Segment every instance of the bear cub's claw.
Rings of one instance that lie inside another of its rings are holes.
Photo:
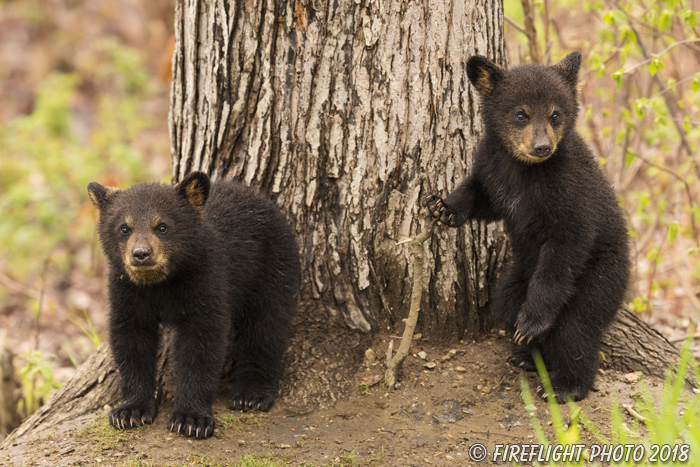
[[[166,426],[170,432],[180,433],[189,437],[194,437],[197,439],[205,439],[213,434],[215,426],[214,418],[210,414],[202,413],[196,414],[179,411],[174,411],[171,416]]]
[[[274,402],[274,396],[267,394],[262,393],[258,394],[246,394],[248,395],[238,394],[234,395],[230,402],[230,408],[234,410],[256,410],[266,412],[271,408]]]
[[[422,199],[421,204],[424,207],[428,209],[432,216],[436,218],[446,225],[453,227],[458,226],[457,217],[448,207],[445,203],[443,199],[434,195],[428,195]]]
[[[579,401],[585,398],[588,394],[588,390],[580,387],[573,387],[567,388],[561,387],[557,387],[556,382],[552,381],[554,392],[554,396],[558,404],[563,404],[570,400],[575,401]],[[538,385],[536,392],[543,400],[547,400],[547,393],[542,385]]]
[[[536,319],[529,318],[528,314],[521,312],[515,324],[516,331],[515,331],[513,339],[514,343],[518,345],[528,345],[535,341],[535,342],[541,340],[554,325],[554,321],[551,317],[545,316],[540,316]]]
[[[156,414],[155,401],[153,403],[141,404],[131,403],[133,404],[124,404],[110,411],[109,416],[110,425],[118,429],[125,429],[138,427],[147,424],[152,424]]]

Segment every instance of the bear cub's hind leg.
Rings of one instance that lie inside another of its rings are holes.
[[[268,411],[272,406],[277,395],[278,381],[282,372],[283,355],[288,345],[289,323],[294,301],[294,293],[290,290],[288,294],[268,294],[246,304],[253,316],[258,318],[254,320],[246,319],[242,314],[238,314],[239,318],[234,323],[233,353],[232,357],[233,363],[231,370],[234,387],[229,406],[235,410],[253,410]]]

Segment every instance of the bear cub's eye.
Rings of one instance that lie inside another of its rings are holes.
[[[556,111],[552,114],[551,118],[551,122],[555,124],[560,122],[561,118],[560,112]]]
[[[523,112],[521,111],[517,113],[516,116],[517,121],[523,123],[527,121],[528,120],[527,115]]]
[[[131,233],[131,229],[127,226],[125,224],[120,226],[120,230],[121,234],[125,236],[130,234]]]
[[[166,224],[161,223],[161,224],[156,227],[156,231],[160,234],[165,234],[168,230],[168,228]]]

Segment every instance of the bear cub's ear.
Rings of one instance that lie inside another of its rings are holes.
[[[487,95],[491,93],[499,82],[503,79],[504,73],[504,69],[494,63],[490,60],[482,56],[471,56],[467,63],[467,74],[470,81],[481,95]]]
[[[208,176],[201,172],[192,172],[183,179],[175,188],[178,193],[182,196],[198,211],[203,208],[209,195],[210,187],[210,181]]]
[[[88,186],[88,192],[90,199],[94,206],[98,211],[102,210],[110,201],[115,194],[121,190],[119,188],[113,187],[104,186],[96,182],[91,182]]]
[[[576,88],[578,81],[578,75],[581,63],[581,53],[577,51],[569,54],[559,62],[553,66],[567,82],[567,83]]]

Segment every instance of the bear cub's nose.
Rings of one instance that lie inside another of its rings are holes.
[[[549,155],[551,150],[551,146],[550,142],[546,141],[540,141],[533,144],[533,148],[538,156],[540,157],[544,157]]]
[[[151,256],[151,252],[149,248],[139,247],[132,250],[132,254],[134,259],[138,264],[142,264],[147,263]]]

